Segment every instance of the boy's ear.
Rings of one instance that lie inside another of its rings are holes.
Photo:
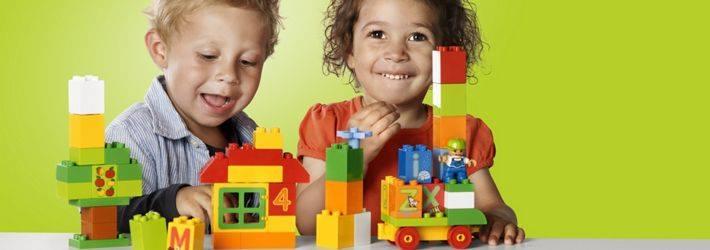
[[[167,68],[167,47],[165,41],[163,40],[155,29],[151,29],[146,33],[145,38],[145,44],[152,59],[156,65],[162,69]]]

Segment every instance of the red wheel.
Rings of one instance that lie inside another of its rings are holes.
[[[420,239],[418,233],[415,228],[409,227],[403,227],[399,228],[395,234],[395,243],[398,248],[405,250],[416,249],[419,243]]]
[[[454,226],[449,229],[448,236],[448,243],[452,248],[461,249],[465,249],[469,247],[473,239],[471,231],[468,226]]]

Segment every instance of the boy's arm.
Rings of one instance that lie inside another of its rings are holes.
[[[488,224],[480,234],[481,240],[490,244],[498,244],[498,241],[502,236],[506,244],[521,243],[525,236],[524,232],[522,228],[517,227],[517,218],[515,212],[504,202],[490,173],[488,168],[482,168],[469,176],[470,181],[475,183],[475,204],[477,208],[484,212],[488,220]]]
[[[306,184],[299,184],[297,188],[297,200],[296,217],[298,230],[303,235],[315,235],[316,217],[324,208],[325,188],[325,162],[319,159],[308,157],[304,157],[302,163],[304,167],[310,175],[310,182]]]
[[[176,206],[176,200],[177,192],[182,188],[190,185],[184,184],[176,184],[157,190],[149,194],[132,198],[127,206],[119,206],[117,215],[118,223],[118,229],[120,233],[127,233],[130,231],[129,226],[129,221],[135,214],[144,214],[150,211],[156,211],[168,221],[172,221],[172,219],[179,216]]]

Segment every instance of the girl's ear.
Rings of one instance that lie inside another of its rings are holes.
[[[352,51],[348,51],[348,52],[345,56],[346,65],[352,72],[354,68],[356,63],[355,62],[354,55],[353,57]]]
[[[159,68],[163,69],[167,68],[167,46],[164,40],[163,40],[155,29],[150,29],[146,34],[144,39],[146,47],[151,57],[154,62]]]

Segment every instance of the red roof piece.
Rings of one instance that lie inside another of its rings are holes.
[[[292,154],[287,152],[282,154],[282,150],[278,149],[255,149],[251,144],[245,144],[241,149],[235,144],[229,144],[226,150],[227,154],[217,152],[204,166],[200,174],[200,182],[205,183],[228,183],[228,166],[249,165],[282,165],[283,183],[305,183],[309,182],[310,177],[308,173],[299,161],[293,158]]]

